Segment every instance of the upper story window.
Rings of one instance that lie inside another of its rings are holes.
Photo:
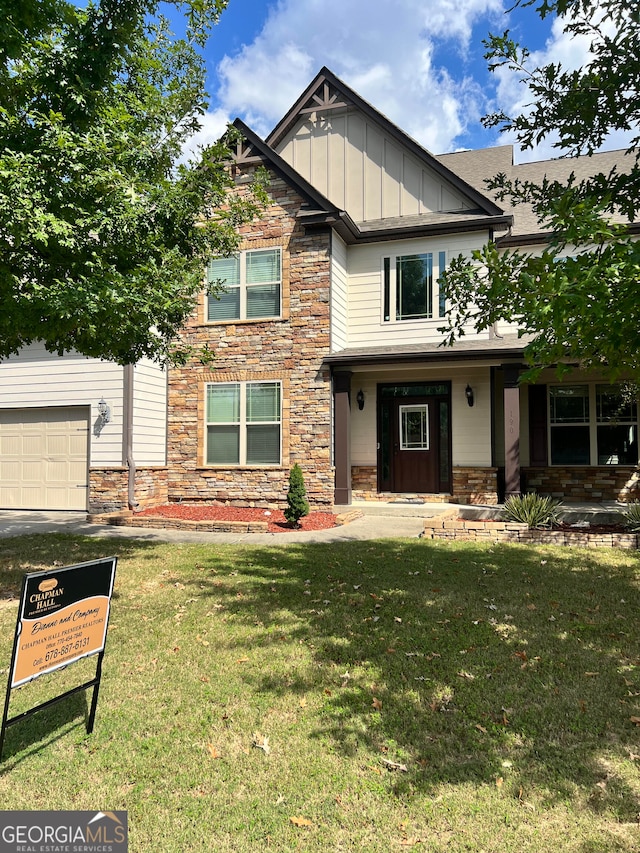
[[[206,444],[205,457],[207,465],[242,466],[247,465],[279,465],[281,460],[281,423],[282,395],[280,381],[258,382],[213,383],[206,386]]]
[[[618,385],[585,384],[549,386],[549,414],[551,464],[610,465],[635,465],[638,461],[638,423],[636,402]]]
[[[207,321],[214,322],[233,320],[249,320],[279,317],[281,312],[281,303],[282,265],[280,247],[245,251],[230,257],[215,258],[210,261],[207,270],[207,280],[209,284],[220,284],[225,290],[215,295],[207,296]]]
[[[437,253],[426,253],[385,257],[383,261],[383,322],[390,322],[438,318],[445,316],[446,307],[445,301],[438,288],[438,280],[446,267],[446,252],[442,251]]]

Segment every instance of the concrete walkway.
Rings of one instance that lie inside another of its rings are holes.
[[[273,533],[211,533],[92,524],[86,522],[86,512],[48,511],[50,512],[0,510],[0,538],[47,533],[64,533],[99,537],[111,539],[132,538],[147,541],[167,542],[284,545],[306,542],[322,542],[364,540],[383,538],[417,538],[424,529],[423,519],[432,513],[431,506],[422,504],[418,513],[416,507],[411,507],[407,510],[389,510],[382,515],[367,513],[345,525],[327,530]],[[434,512],[443,511],[448,505],[436,504]],[[357,507],[345,508],[336,508],[336,513]]]
[[[100,537],[109,539],[130,538],[153,542],[218,543],[261,545],[284,545],[308,542],[359,541],[392,538],[417,538],[424,529],[423,519],[457,508],[466,515],[471,512],[479,518],[495,513],[496,507],[466,507],[445,503],[397,502],[390,503],[355,502],[350,506],[338,506],[334,508],[337,514],[358,509],[363,515],[345,525],[327,530],[274,533],[210,533],[92,524],[86,522],[86,512],[0,510],[0,538],[47,533],[64,533]],[[601,521],[610,520],[620,513],[624,506],[615,502],[564,505],[567,514],[573,522],[597,518]]]

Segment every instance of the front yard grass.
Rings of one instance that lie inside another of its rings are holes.
[[[95,731],[88,736],[84,730],[85,696],[79,695],[8,729],[0,774],[0,802],[4,809],[127,809],[132,853],[194,851],[391,851],[415,847],[424,851],[579,852],[640,850],[640,562],[635,552],[398,540],[261,547],[178,545],[52,535],[0,540],[0,677],[4,696],[22,573],[117,554],[119,560]],[[41,679],[12,694],[11,716],[92,675],[95,658]]]

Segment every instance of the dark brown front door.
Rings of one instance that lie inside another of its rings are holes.
[[[389,392],[381,385],[380,425],[379,490],[400,493],[438,493],[450,491],[450,427],[449,420],[450,400],[447,386],[387,386]]]

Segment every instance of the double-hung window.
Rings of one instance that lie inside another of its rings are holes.
[[[245,251],[229,257],[212,258],[207,267],[207,282],[211,287],[222,286],[222,292],[207,295],[207,321],[212,322],[235,320],[253,320],[280,316],[281,308],[282,261],[280,247]]]
[[[638,424],[636,403],[620,386],[589,383],[582,384],[549,386],[549,408],[551,463],[563,465],[635,465],[638,461]]]
[[[390,322],[428,319],[445,316],[446,307],[445,301],[438,287],[438,280],[446,267],[446,252],[442,251],[435,253],[430,252],[418,254],[391,256],[383,258],[383,322]]]
[[[206,385],[206,464],[213,465],[249,466],[254,465],[279,465],[281,461],[281,383],[276,381],[266,382],[250,382],[214,383]]]

